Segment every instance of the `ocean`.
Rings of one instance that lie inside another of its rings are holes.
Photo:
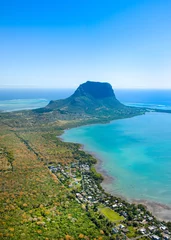
[[[84,149],[94,153],[101,161],[101,168],[111,177],[111,181],[103,184],[108,191],[114,194],[120,195],[128,199],[135,199],[148,200],[165,204],[171,205],[171,127],[171,114],[157,113],[149,113],[144,115],[122,120],[113,121],[107,124],[98,124],[66,130],[62,137],[64,141],[80,143],[84,145]],[[0,89],[0,111],[12,111],[24,109],[30,109],[45,106],[52,98],[53,100],[67,97],[74,93],[72,89],[65,90],[53,89]],[[171,90],[125,90],[117,89],[115,92],[117,98],[122,102],[131,106],[139,106],[166,109],[171,109]]]
[[[44,88],[40,89],[18,88],[20,89],[15,88],[11,89],[7,88],[0,88],[0,111],[15,111],[27,109],[32,109],[46,106],[50,100],[55,100],[65,98],[70,96],[74,91],[74,89],[46,89]],[[157,108],[162,109],[171,109],[171,90],[135,90],[121,89],[116,89],[115,92],[116,97],[123,103],[130,106],[145,107]]]
[[[140,89],[133,89],[135,90],[127,89],[116,89],[115,92],[116,95],[119,100],[125,104],[130,106],[143,107],[155,108],[162,109],[170,110],[171,108],[171,90],[164,90]]]
[[[67,142],[74,142],[84,145],[84,150],[95,154],[101,161],[101,167],[112,180],[102,186],[113,194],[120,195],[128,199],[145,200],[170,205],[171,203],[171,127],[171,114],[155,113],[148,113],[144,115],[131,118],[113,121],[107,124],[97,124],[88,126],[84,126],[67,130],[62,134],[62,139]]]
[[[101,161],[101,168],[110,178],[110,182],[103,183],[103,187],[108,191],[116,195],[122,196],[130,200],[146,200],[171,206],[171,121],[171,114],[161,113],[148,113],[144,115],[122,120],[113,121],[107,124],[97,124],[88,126],[84,126],[68,130],[62,135],[63,140],[67,142],[73,142],[82,144],[87,152],[93,152]],[[131,106],[156,108],[161,109],[171,109],[171,90],[116,90],[115,93],[118,99],[124,103]]]
[[[46,106],[49,102],[50,100],[54,100],[68,97],[75,91],[72,89],[43,89],[45,88],[39,89],[32,89],[26,88],[22,89],[22,88],[17,89],[15,88],[11,89],[5,88],[0,88],[0,111],[14,111],[39,108]]]

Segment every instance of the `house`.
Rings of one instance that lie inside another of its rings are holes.
[[[125,228],[125,226],[121,224],[119,226],[120,230],[121,229]]]
[[[159,228],[163,231],[166,231],[167,229],[167,227],[163,225]]]
[[[151,232],[155,230],[157,228],[154,226],[149,226],[148,228]]]
[[[141,222],[143,225],[147,224],[147,221],[145,219]]]
[[[154,218],[149,216],[148,219],[150,221],[154,220],[152,219]]]
[[[124,210],[121,215],[122,215],[126,218],[128,215]]]
[[[112,205],[113,208],[116,208],[117,206],[117,204]]]
[[[54,168],[51,168],[52,173],[56,173],[58,169],[59,168],[52,167]]]
[[[122,231],[125,235],[126,234],[130,231],[126,228],[123,228]]]
[[[113,234],[117,234],[118,233],[118,229],[116,228],[112,228],[112,232]]]
[[[78,198],[82,198],[82,195],[80,193],[76,193],[76,197]]]
[[[88,198],[87,196],[88,200],[92,200],[92,196],[88,196]]]
[[[54,173],[58,171],[58,168],[53,166],[48,166],[49,170],[53,172]]]
[[[144,235],[145,233],[146,235],[146,229],[145,228],[141,228],[140,230],[139,228],[139,232]]]
[[[169,240],[170,238],[170,236],[164,233],[162,233],[162,239],[165,240]]]
[[[152,240],[160,240],[160,237],[156,235],[152,235]]]

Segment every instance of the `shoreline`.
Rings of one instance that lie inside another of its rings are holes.
[[[117,197],[121,198],[122,200],[126,201],[131,204],[137,204],[135,205],[141,204],[145,206],[152,214],[152,215],[158,219],[158,220],[167,222],[171,221],[171,206],[157,202],[149,201],[151,200],[137,199],[129,199],[122,195],[116,194],[112,191],[108,190],[105,185],[114,181],[115,179],[116,178],[111,176],[106,172],[108,171],[104,170],[102,166],[103,162],[99,157],[98,155],[93,152],[85,150],[85,148],[84,144],[77,143],[73,143],[80,145],[80,148],[79,149],[91,155],[95,158],[97,162],[94,165],[95,168],[97,172],[101,174],[103,178],[102,182],[100,184],[103,189],[105,192]],[[60,136],[57,137],[62,141],[65,142],[63,138]]]
[[[95,168],[97,172],[101,174],[103,176],[103,180],[101,184],[101,185],[105,192],[106,192],[112,195],[117,196],[126,201],[130,203],[138,204],[142,204],[146,206],[149,211],[158,219],[161,221],[167,221],[165,222],[171,221],[171,206],[157,202],[153,202],[148,200],[138,199],[129,199],[124,196],[117,194],[114,193],[108,190],[105,186],[106,185],[112,181],[113,182],[115,178],[116,177],[109,176],[109,175],[102,167],[102,161],[95,153],[86,151],[84,150],[84,146],[82,146],[82,150],[89,153],[90,154],[97,160],[97,163],[95,164]]]
[[[167,221],[165,222],[171,221],[171,207],[165,204],[164,204],[157,202],[153,202],[148,200],[138,199],[129,199],[124,196],[117,194],[114,193],[108,190],[105,186],[116,178],[109,176],[109,175],[102,167],[102,160],[97,157],[95,153],[89,152],[84,150],[84,147],[83,149],[84,151],[89,153],[96,158],[97,162],[95,165],[96,171],[102,175],[103,176],[103,180],[101,184],[101,185],[105,192],[106,192],[112,195],[117,196],[126,201],[130,203],[141,204],[145,205],[150,212],[158,219],[161,221]]]
[[[103,176],[103,180],[101,184],[101,186],[104,190],[106,192],[112,195],[117,196],[126,201],[130,203],[138,204],[142,204],[146,206],[149,211],[158,219],[161,221],[167,221],[165,222],[171,221],[171,206],[157,202],[149,201],[151,200],[135,199],[129,199],[122,195],[116,194],[108,190],[105,185],[106,185],[112,181],[113,182],[115,178],[116,177],[109,176],[109,174],[102,168],[102,164],[103,162],[95,153],[86,151],[84,150],[84,146],[82,146],[83,148],[81,149],[90,154],[97,160],[97,163],[95,164],[95,168],[97,172],[101,174]]]

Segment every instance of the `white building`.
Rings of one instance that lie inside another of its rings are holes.
[[[160,237],[156,235],[152,235],[152,239],[155,240],[160,240]]]

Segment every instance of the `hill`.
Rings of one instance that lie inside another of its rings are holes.
[[[111,111],[115,108],[122,107],[122,105],[116,98],[113,90],[110,84],[108,83],[92,82],[88,81],[88,82],[81,84],[77,89],[73,95],[68,98],[63,100],[51,101],[47,107],[46,108],[54,110],[54,109],[58,109],[69,112],[78,112],[90,114],[97,114]]]
[[[68,119],[70,120],[76,117],[83,118],[83,119],[92,117],[101,118],[116,118],[127,117],[130,115],[137,115],[142,113],[142,109],[131,107],[126,106],[118,101],[116,97],[114,91],[109,83],[105,83],[88,81],[80,85],[76,90],[73,95],[65,99],[53,101],[52,100],[46,107],[34,110],[33,111],[37,113],[55,112],[63,115],[63,119]]]
[[[116,97],[111,85],[108,83],[93,82],[89,81],[88,82],[81,84],[76,90],[73,95],[65,99],[58,100],[54,101],[50,101],[48,105],[42,108],[31,110],[26,110],[15,112],[11,112],[0,114],[0,119],[7,125],[11,127],[22,127],[33,128],[37,126],[40,127],[40,126],[44,127],[46,123],[49,127],[58,125],[63,129],[76,126],[95,123],[103,123],[108,122],[112,120],[131,117],[145,113],[146,109],[139,108],[127,106],[119,102]]]

